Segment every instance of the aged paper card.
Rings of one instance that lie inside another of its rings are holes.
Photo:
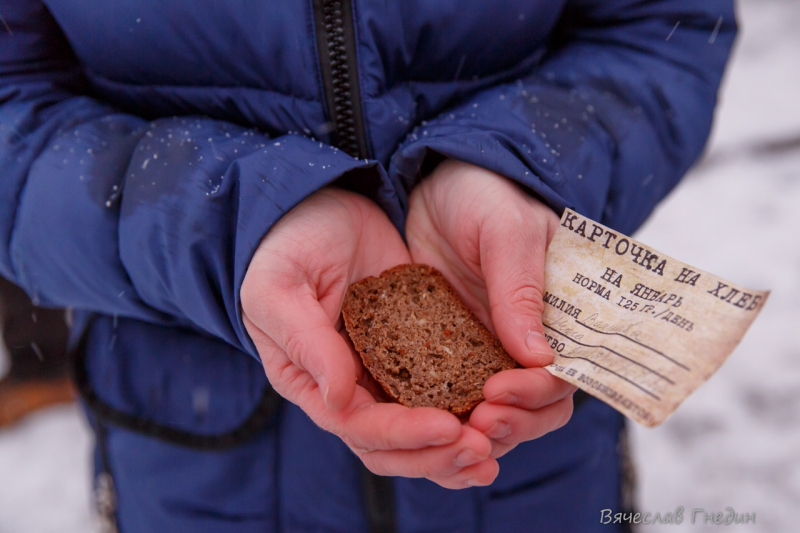
[[[750,290],[669,257],[637,241],[603,226],[568,209],[547,251],[543,322],[545,334],[557,357],[547,370],[607,403],[625,415],[647,426],[654,426],[664,421],[683,401],[718,369],[739,342],[763,306],[770,292]]]

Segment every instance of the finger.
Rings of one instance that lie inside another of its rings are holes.
[[[478,431],[468,426],[461,426],[458,440],[448,445],[429,447],[418,450],[381,450],[359,454],[366,467],[378,475],[388,475],[418,478],[436,479],[443,481],[454,476],[466,468],[473,467],[489,459],[492,447],[488,438]],[[460,484],[464,487],[472,471],[468,471]]]
[[[380,449],[419,449],[431,446],[441,446],[455,442],[461,434],[461,423],[454,415],[442,410],[431,408],[411,409],[398,404],[377,403],[372,392],[358,385],[350,405],[338,412],[332,412],[324,402],[310,375],[292,362],[269,337],[259,330],[245,316],[245,322],[260,353],[265,355],[265,370],[268,378],[277,392],[303,409],[315,423],[324,429],[338,435],[354,450],[369,451]]]
[[[466,478],[465,483],[467,487],[487,486],[491,484],[497,477],[499,473],[499,465],[495,458],[491,458],[483,461],[475,465],[468,467],[461,471],[455,476],[450,477],[454,481],[460,481]],[[445,487],[454,489],[461,488],[461,484],[456,485],[452,485],[440,482],[435,479],[433,481]]]
[[[334,410],[342,409],[351,402],[355,389],[356,369],[350,348],[337,331],[330,318],[312,295],[290,294],[274,290],[269,294],[265,294],[265,298],[272,303],[275,312],[266,317],[260,328],[294,364],[309,374],[316,383],[325,405]]]
[[[528,369],[512,369],[495,374],[485,383],[483,391],[486,402],[509,405],[530,410],[537,409],[553,403],[573,394],[576,389],[573,385],[552,375],[546,370],[542,368],[532,368]]]
[[[490,441],[492,445],[492,450],[490,454],[491,457],[497,459],[501,457],[516,447],[519,443],[506,444],[494,439],[490,438]],[[465,424],[471,426],[471,422],[468,420]]]
[[[467,467],[452,475],[448,476],[435,476],[428,479],[445,488],[456,490],[466,488],[490,485],[496,478],[499,473],[499,465],[495,458],[490,456],[490,457],[474,465]]]
[[[501,457],[516,447],[518,443],[509,444],[503,443],[497,440],[490,438],[490,441],[492,445],[492,450],[490,454],[491,458],[497,459]],[[467,421],[465,424],[471,426],[471,422]]]
[[[503,444],[514,445],[538,438],[565,425],[569,420],[574,409],[571,395],[552,404],[532,411],[510,406],[483,403],[476,408],[470,419],[471,426],[481,431],[488,437]]]
[[[513,206],[488,218],[482,228],[480,239],[481,264],[487,287],[492,315],[492,320],[499,338],[511,356],[526,367],[544,366],[552,362],[553,354],[545,338],[542,323],[545,255],[551,223],[555,216],[546,206],[530,198],[519,198]]]
[[[406,475],[401,473],[393,474],[378,474],[381,475],[390,475],[404,477],[420,477],[425,478],[445,488],[455,490],[490,485],[496,478],[499,473],[499,465],[495,457],[491,456],[478,463],[462,469],[455,473],[448,475],[414,476]],[[375,452],[382,454],[392,454],[395,452]],[[410,461],[410,464],[414,464],[418,461],[415,459]]]
[[[440,446],[455,442],[461,433],[461,423],[455,416],[443,410],[431,408],[420,408],[412,409],[395,403],[377,403],[373,392],[362,386],[357,386],[350,405],[338,412],[331,412],[318,392],[314,390],[312,377],[292,362],[272,340],[259,330],[245,317],[246,322],[260,353],[265,354],[265,370],[270,381],[279,393],[302,408],[320,427],[340,436],[354,449],[363,450],[418,449],[430,446]]]
[[[431,446],[442,446],[451,444],[458,440],[462,433],[461,423],[455,416],[443,410],[432,408],[409,408],[395,403],[377,403],[370,397],[365,389],[359,387],[354,407],[350,413],[342,413],[342,419],[338,424],[344,439],[352,448],[365,451],[384,450],[416,450]]]

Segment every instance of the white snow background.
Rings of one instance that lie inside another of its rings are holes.
[[[684,506],[683,524],[639,526],[642,532],[710,531],[791,532],[800,530],[800,0],[745,0],[739,3],[740,38],[722,92],[714,132],[706,155],[654,214],[635,237],[664,253],[748,287],[773,291],[762,313],[733,355],[710,381],[701,387],[664,425],[650,430],[631,423],[634,454],[638,469],[640,511],[664,514]],[[0,432],[0,533],[92,533],[99,530],[90,505],[91,433],[77,406],[64,406],[41,411],[11,429]],[[692,509],[725,513],[728,506],[738,513],[756,513],[756,523],[723,526],[705,523],[703,512],[692,525]],[[8,364],[0,352],[0,374]]]

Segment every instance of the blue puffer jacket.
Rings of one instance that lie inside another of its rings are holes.
[[[505,2],[308,0],[303,2],[174,0],[0,0],[0,274],[22,286],[41,305],[74,307],[83,336],[85,379],[93,400],[121,423],[102,427],[103,468],[113,472],[119,499],[118,516],[125,531],[361,531],[368,527],[362,508],[365,495],[356,460],[336,439],[313,426],[295,407],[263,401],[266,380],[241,320],[238,292],[255,246],[281,216],[313,192],[335,181],[374,199],[402,229],[410,189],[443,156],[469,161],[518,181],[559,211],[567,206],[627,234],[635,230],[699,155],[708,135],[718,85],[736,30],[731,0],[510,0]],[[599,402],[588,401],[564,429],[516,449],[501,461],[501,476],[492,487],[451,493],[421,480],[396,480],[393,497],[399,531],[588,531],[598,526],[601,509],[619,507],[616,444],[621,418]],[[134,431],[157,423],[161,440]],[[224,436],[192,441],[191,434]]]

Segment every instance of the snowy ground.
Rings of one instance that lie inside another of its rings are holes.
[[[690,523],[693,507],[714,513],[732,507],[738,513],[756,513],[756,524],[727,526],[738,532],[797,532],[800,521],[800,327],[800,113],[800,3],[796,0],[746,0],[739,3],[742,32],[733,65],[728,74],[715,131],[707,156],[655,213],[636,237],[669,255],[749,287],[774,290],[765,309],[735,353],[712,380],[697,391],[672,418],[656,429],[633,428],[634,451],[639,470],[639,506],[642,511],[665,513],[683,505],[685,518],[683,525],[645,526],[642,532],[713,531],[723,526]],[[40,412],[12,430],[0,433],[0,533],[90,533],[98,530],[89,504],[91,434],[74,405]]]

